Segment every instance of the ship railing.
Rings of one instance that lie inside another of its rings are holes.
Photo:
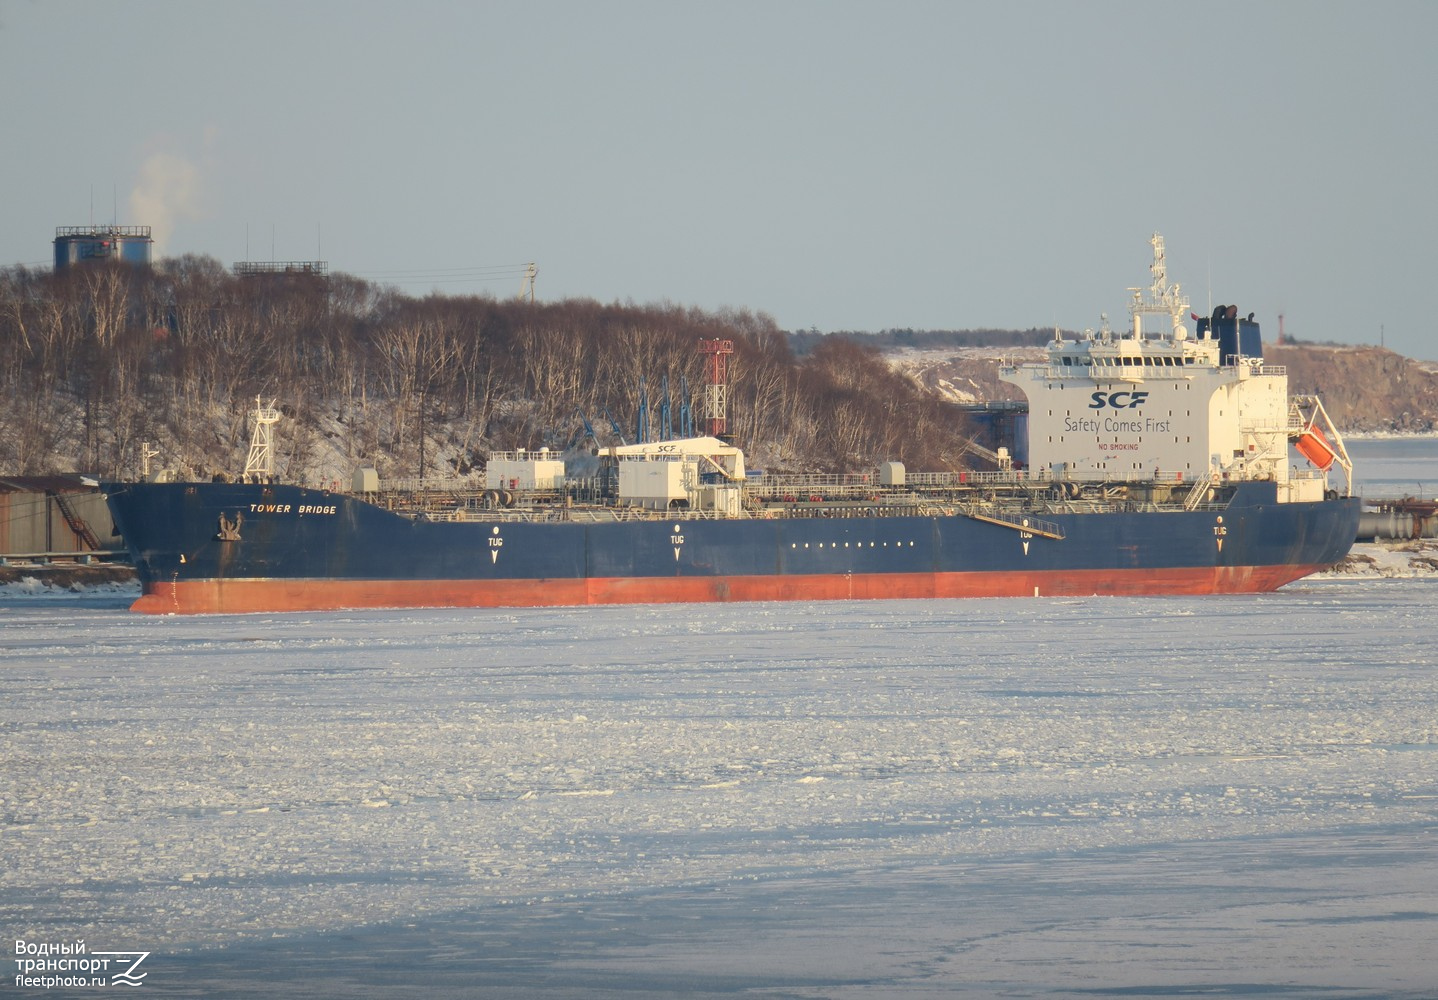
[[[537,523],[600,523],[656,521],[735,520],[751,517],[750,512],[742,510],[736,513],[708,510],[682,509],[652,509],[634,506],[601,507],[597,506],[572,507],[554,506],[546,508],[499,509],[491,510],[461,508],[453,510],[423,512],[424,519],[432,521]]]
[[[1264,420],[1245,420],[1240,426],[1240,433],[1278,433],[1289,434],[1292,425],[1290,419],[1286,417]]]
[[[463,507],[445,511],[423,511],[424,519],[432,521],[463,522],[551,522],[568,520],[566,509],[560,507],[511,509],[487,509],[480,507]]]
[[[685,521],[708,520],[734,520],[751,517],[750,512],[742,508],[734,512],[690,507],[686,508],[666,508],[656,509],[634,506],[620,506],[616,507],[576,508],[569,511],[572,520],[577,519],[574,515],[593,516],[602,520],[639,520],[666,520]]]
[[[918,487],[929,486],[942,486],[965,485],[971,482],[983,481],[986,477],[995,476],[1004,476],[1009,474],[998,472],[994,473],[961,471],[963,472],[906,472],[904,477],[905,485]]]
[[[515,461],[562,461],[562,456],[560,452],[552,451],[546,448],[541,450],[529,450],[523,449],[511,451],[500,451],[491,453],[490,461],[498,460]]]
[[[151,226],[146,226],[91,225],[89,226],[70,226],[56,227],[56,237],[85,236],[122,236],[147,238],[151,236]]]
[[[1101,477],[1055,474],[1051,469],[1026,469],[1010,471],[909,474],[906,478],[907,485],[913,487],[960,487],[978,485],[1005,485],[1016,486],[1047,485],[1060,482],[1071,482],[1086,486],[1149,483],[1180,485],[1194,481],[1194,474],[1181,471],[1168,472],[1161,470],[1156,474],[1152,471],[1134,470],[1106,473]]]
[[[557,506],[548,508],[490,509],[479,507],[464,507],[442,510],[429,509],[413,512],[414,516],[425,521],[464,523],[468,522],[537,523],[562,522],[570,520],[573,512],[562,507]]]
[[[855,506],[779,508],[775,507],[763,508],[753,515],[760,519],[781,519],[813,518],[838,520],[861,518],[905,518],[943,515],[952,512],[933,505],[916,504],[906,505],[880,505],[869,507]]]
[[[658,511],[641,508],[623,507],[599,507],[597,508],[577,508],[566,511],[566,520],[579,523],[608,523],[665,520],[688,520],[690,511]]]
[[[1046,367],[1048,379],[1091,380],[1097,376],[1107,377],[1112,375],[1129,380],[1146,380],[1178,379],[1192,376],[1191,366],[1195,363],[1192,358],[1187,359],[1177,356],[1170,356],[1172,361],[1167,364],[1139,365],[1130,364],[1124,365],[1115,363],[1115,359],[1107,358],[1087,359],[1078,364],[1072,365],[1051,364]],[[1155,360],[1164,360],[1162,355]]]
[[[1224,362],[1226,366],[1238,369],[1241,378],[1256,376],[1276,377],[1286,375],[1286,366],[1278,365],[1268,365],[1260,363],[1254,363],[1255,359],[1251,359],[1238,355],[1227,355]]]
[[[761,500],[794,503],[854,499],[873,499],[890,488],[878,486],[872,477],[841,475],[810,475],[787,477],[757,477],[746,482],[744,486],[745,496]]]
[[[798,502],[814,496],[836,499],[847,497],[878,496],[888,499],[912,490],[959,488],[981,485],[1021,486],[1073,481],[1084,484],[1115,483],[1162,483],[1178,485],[1193,481],[1195,474],[1176,471],[1133,470],[1109,473],[1101,477],[1071,475],[1049,469],[1016,469],[995,471],[968,470],[940,472],[905,472],[903,484],[885,485],[875,475],[818,475],[753,477],[744,485],[747,495],[769,499],[792,496]]]
[[[459,494],[482,491],[485,487],[483,478],[478,476],[462,478],[421,478],[387,479],[383,481],[380,493],[439,494]]]
[[[1074,500],[1056,500],[1046,501],[1033,508],[1023,508],[1026,514],[1030,509],[1048,515],[1065,514],[1126,513],[1143,512],[1182,512],[1189,511],[1222,512],[1228,509],[1228,503],[1221,501],[1207,500],[1191,508],[1183,501],[1128,500],[1093,498],[1085,498]]]
[[[1295,409],[1290,410],[1288,418],[1283,425],[1290,439],[1297,438],[1314,426],[1309,418]],[[1327,428],[1317,428],[1326,434]],[[1332,438],[1328,438],[1330,444],[1332,444]]]
[[[854,474],[827,474],[765,475],[752,477],[745,483],[749,488],[768,491],[802,491],[815,488],[834,487],[853,487],[872,486],[877,480],[872,473],[858,473]]]
[[[969,470],[954,472],[920,473],[906,473],[904,486],[917,489],[948,488],[960,488],[978,485],[996,485],[1019,486],[1050,483],[1060,479],[1049,470],[1018,469],[989,471]]]

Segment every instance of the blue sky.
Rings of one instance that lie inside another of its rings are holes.
[[[159,254],[203,253],[224,261],[326,259],[334,269],[424,292],[517,294],[524,262],[538,263],[537,295],[762,310],[787,329],[1097,327],[1102,311],[1125,323],[1128,287],[1147,284],[1150,233],[1165,234],[1170,270],[1201,314],[1222,301],[1304,339],[1377,344],[1438,361],[1430,303],[1438,213],[1431,177],[1438,158],[1438,4],[1427,2],[1072,3],[772,2],[207,2],[0,0],[1,264],[47,264],[56,225],[152,225]]]

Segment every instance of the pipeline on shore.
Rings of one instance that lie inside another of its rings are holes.
[[[1356,541],[1374,541],[1384,539],[1413,539],[1438,537],[1438,501],[1411,497],[1395,500],[1368,500],[1367,505],[1373,509],[1361,512]]]

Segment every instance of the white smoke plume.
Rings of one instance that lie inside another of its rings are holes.
[[[201,171],[193,162],[177,154],[166,152],[157,152],[149,156],[140,167],[138,178],[129,199],[131,217],[137,225],[150,225],[156,256],[160,254],[173,232],[177,221],[200,218]]]

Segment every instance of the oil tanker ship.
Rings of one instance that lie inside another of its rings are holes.
[[[1354,541],[1360,509],[1343,440],[1315,396],[1290,396],[1285,369],[1264,363],[1259,325],[1222,305],[1200,319],[1167,275],[1162,238],[1154,234],[1150,288],[1133,292],[1130,327],[1053,338],[1038,361],[1004,364],[1000,373],[1028,398],[1026,462],[1013,463],[1006,448],[994,452],[995,471],[916,474],[891,461],[862,476],[747,476],[742,450],[714,436],[603,448],[597,476],[569,476],[563,460],[545,451],[496,453],[478,482],[441,488],[383,489],[372,469],[357,470],[351,491],[286,485],[252,471],[245,481],[108,483],[102,488],[144,588],[133,610],[154,613],[229,613],[392,607],[505,607],[668,602],[1237,593],[1270,591],[1341,560]],[[260,406],[253,460],[277,414]]]

